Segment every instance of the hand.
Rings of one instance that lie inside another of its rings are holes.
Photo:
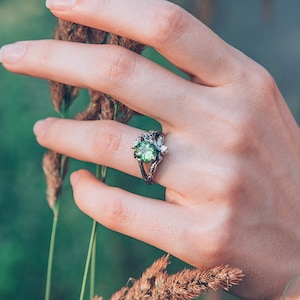
[[[4,47],[1,52],[1,58],[4,66],[11,71],[102,91],[115,97],[134,110],[154,118],[161,123],[169,152],[159,166],[154,178],[156,182],[166,187],[165,201],[158,201],[132,194],[121,189],[110,187],[100,182],[91,174],[83,170],[75,172],[71,177],[75,200],[80,209],[105,226],[158,247],[197,267],[209,267],[227,263],[242,269],[247,274],[241,285],[231,291],[244,299],[279,299],[288,280],[300,270],[300,185],[300,148],[299,129],[276,85],[267,71],[244,55],[224,42],[200,22],[180,8],[164,0],[88,0],[79,0],[69,6],[61,1],[49,1],[48,5],[54,15],[71,21],[122,35],[153,47],[179,68],[190,75],[190,81],[181,78],[158,65],[121,47],[109,45],[92,45],[53,41],[23,42]],[[141,130],[111,121],[83,121],[48,119],[35,124],[35,132],[39,143],[46,147],[75,158],[115,168],[132,175],[141,177],[137,162],[133,157],[131,147]]]

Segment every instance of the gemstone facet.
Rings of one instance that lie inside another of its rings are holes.
[[[151,143],[147,141],[141,141],[136,145],[134,155],[137,159],[144,163],[147,163],[152,161],[156,158],[157,154],[157,150],[155,146]]]

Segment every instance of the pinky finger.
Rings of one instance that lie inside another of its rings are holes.
[[[186,261],[186,253],[188,253],[188,243],[186,243],[185,228],[188,222],[183,221],[189,219],[185,217],[183,212],[184,208],[167,202],[152,199],[133,194],[118,188],[108,186],[101,182],[93,175],[89,171],[81,170],[71,174],[71,182],[73,189],[75,202],[82,211],[101,224],[110,229],[132,237],[152,245]],[[177,222],[180,218],[182,222]]]

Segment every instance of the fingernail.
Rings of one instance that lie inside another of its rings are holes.
[[[80,171],[76,171],[72,173],[70,177],[70,182],[73,187],[74,187],[74,185],[80,180],[81,174],[80,176]]]
[[[4,62],[9,63],[11,64],[16,63],[23,57],[26,51],[27,47],[27,42],[18,42],[16,43],[3,46],[0,50],[0,62]]]
[[[45,136],[46,133],[50,125],[53,121],[53,119],[52,118],[48,118],[46,119],[37,121],[34,126],[33,129],[34,134],[38,137],[40,138],[44,136]]]
[[[77,0],[46,0],[46,7],[49,9],[55,9],[60,10],[67,9],[71,7],[75,4]]]

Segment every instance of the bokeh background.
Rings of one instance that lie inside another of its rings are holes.
[[[36,120],[49,116],[56,116],[50,100],[48,85],[46,81],[8,73],[0,66],[0,300],[13,299],[43,299],[45,286],[46,268],[52,218],[52,213],[47,204],[45,197],[45,184],[41,166],[41,159],[45,150],[38,146],[32,132],[32,126]],[[266,67],[274,77],[296,118],[300,121],[300,106],[299,102],[300,88],[300,0],[187,0],[177,2],[201,19],[226,41]],[[68,180],[64,186],[54,263],[53,286],[53,300],[78,299],[92,221],[80,212],[74,204]],[[143,270],[163,253],[159,250],[99,226],[97,258],[97,293],[108,299],[111,294],[125,284],[129,277],[138,278]],[[44,6],[44,0],[0,0],[0,46],[19,40],[51,38],[57,21]],[[111,170],[108,174],[108,183],[121,186],[133,191],[162,199],[164,192],[162,188],[157,186],[149,187],[139,180]],[[145,129],[149,129],[156,126],[155,122],[144,117],[135,117],[130,124]],[[83,90],[71,109],[74,114],[84,108],[87,103],[87,94]],[[175,70],[153,51],[148,50],[145,55]],[[71,170],[84,167],[94,171],[95,166],[79,162],[71,161]],[[224,293],[214,294],[205,297],[205,299],[236,299]],[[182,268],[185,264],[172,258],[171,272]]]

